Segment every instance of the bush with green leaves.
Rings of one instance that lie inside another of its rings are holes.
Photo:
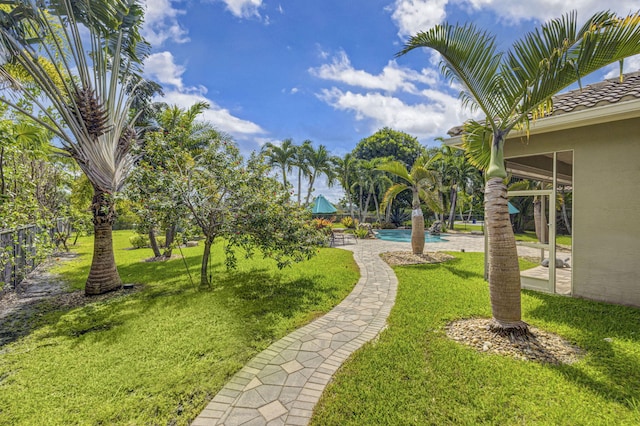
[[[352,229],[355,228],[358,224],[359,223],[358,220],[353,218],[349,216],[345,217],[341,220],[341,223],[344,227]]]

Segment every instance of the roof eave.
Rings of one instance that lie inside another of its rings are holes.
[[[548,117],[531,122],[529,131],[529,135],[541,134],[570,129],[580,127],[640,117],[640,99],[635,100],[605,105]],[[445,144],[452,147],[462,149],[462,135],[457,135],[444,141]],[[526,136],[526,132],[522,131],[513,131],[508,135],[508,139]]]

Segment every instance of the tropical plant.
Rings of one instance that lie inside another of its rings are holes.
[[[208,144],[210,140],[218,137],[218,133],[209,122],[196,121],[200,114],[208,108],[208,103],[198,102],[185,109],[175,106],[162,105],[157,108],[156,121],[159,128],[146,133],[142,144],[137,152],[140,158],[128,182],[126,194],[136,203],[136,213],[140,216],[137,231],[148,235],[155,257],[167,259],[171,258],[177,228],[185,226],[186,209],[179,196],[172,188],[175,175],[167,171],[172,163],[166,153],[178,150],[188,152],[191,157],[199,155]],[[161,255],[155,236],[155,230],[159,227],[165,229],[166,250]]]
[[[322,242],[321,235],[307,223],[310,213],[303,208],[290,201],[290,194],[274,179],[267,176],[269,166],[264,163],[262,156],[252,155],[246,162],[241,156],[238,149],[228,136],[220,133],[217,138],[211,140],[201,154],[192,158],[187,150],[176,150],[171,157],[174,163],[169,169],[174,174],[175,189],[188,209],[195,222],[204,236],[204,252],[201,265],[201,286],[209,286],[212,282],[210,259],[211,248],[216,238],[223,236],[226,240],[226,262],[228,267],[234,267],[236,263],[234,247],[242,247],[249,256],[257,247],[267,257],[275,259],[280,268],[295,262],[307,259],[315,254],[317,245]]]
[[[293,166],[297,168],[297,204],[300,205],[302,204],[302,186],[303,176],[307,176],[309,172],[308,161],[308,153],[311,148],[312,150],[312,142],[307,139],[300,146],[296,146],[295,159],[294,157]]]
[[[141,64],[149,49],[139,32],[143,17],[143,9],[137,0],[62,1],[46,0],[35,2],[28,0],[16,0],[0,12],[0,40],[5,60],[0,67],[0,76],[8,83],[5,87],[28,102],[29,108],[15,98],[2,95],[0,101],[27,115],[57,137],[67,154],[75,160],[91,182],[94,189],[92,208],[95,236],[93,259],[85,289],[87,295],[103,293],[120,287],[121,281],[114,259],[112,243],[112,225],[115,219],[114,194],[120,190],[133,163],[130,150],[137,140],[137,133],[134,127],[136,117],[130,113],[130,106],[138,89],[144,82],[141,76]]]
[[[528,328],[521,317],[520,277],[515,239],[509,221],[505,182],[504,145],[508,134],[513,128],[527,130],[531,119],[542,117],[552,111],[552,96],[594,71],[640,52],[640,16],[637,12],[626,17],[618,17],[610,12],[600,12],[593,15],[580,27],[577,21],[577,14],[573,12],[548,22],[514,43],[512,49],[505,53],[497,50],[495,37],[471,24],[459,25],[443,24],[412,36],[397,56],[403,55],[415,49],[426,47],[436,50],[441,56],[442,72],[444,76],[462,87],[461,96],[464,104],[481,110],[487,118],[482,122],[470,121],[465,124],[463,138],[467,151],[477,153],[471,157],[475,164],[486,167],[485,222],[489,241],[488,260],[491,304],[495,331],[507,335],[528,334]]]
[[[350,219],[354,219],[354,212],[353,201],[350,190],[351,186],[351,178],[354,172],[357,161],[358,161],[353,154],[348,153],[343,157],[334,157],[333,161],[337,178],[344,191],[348,201],[350,215]]]
[[[263,151],[268,160],[268,163],[272,166],[278,166],[281,170],[284,188],[287,189],[288,185],[287,174],[291,172],[292,168],[296,161],[296,157],[298,153],[297,147],[293,143],[292,139],[289,138],[282,141],[280,145],[275,144],[270,142],[265,144],[263,148]]]
[[[439,182],[439,177],[437,173],[425,167],[430,159],[427,155],[420,155],[415,161],[409,172],[406,166],[402,163],[398,161],[389,161],[378,166],[378,169],[389,173],[400,178],[403,182],[397,183],[390,187],[385,193],[382,204],[383,208],[390,203],[401,193],[407,190],[411,191],[412,197],[412,212],[411,216],[412,224],[412,233],[411,237],[412,249],[414,254],[422,254],[424,249],[425,240],[424,229],[424,217],[421,206],[421,199],[432,211],[441,211],[442,207],[439,201],[437,194]]]
[[[307,167],[308,189],[304,204],[308,205],[313,191],[317,177],[322,175],[326,176],[328,185],[331,186],[336,178],[333,167],[333,159],[325,145],[319,145],[317,149],[314,149],[312,145],[309,144],[306,150],[306,161]]]

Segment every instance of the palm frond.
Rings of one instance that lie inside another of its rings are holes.
[[[442,58],[441,67],[442,74],[451,81],[459,82],[467,89],[461,95],[463,102],[469,105],[478,107],[489,117],[496,117],[504,108],[501,97],[493,96],[501,84],[498,72],[502,58],[502,54],[496,51],[495,37],[484,31],[480,31],[474,24],[456,25],[445,24],[436,26],[425,32],[420,32],[416,35],[411,37],[404,47],[396,56],[400,56],[420,47],[426,47],[431,48],[439,52]]]
[[[484,123],[480,123],[474,120],[469,120],[464,125],[464,134],[462,135],[463,147],[467,158],[472,165],[477,168],[484,171],[488,169],[490,163],[491,155],[492,128],[487,127]]]
[[[376,169],[390,173],[402,179],[411,184],[414,182],[410,175],[405,165],[399,161],[393,160],[395,161],[389,161],[378,165]]]
[[[402,183],[398,183],[388,188],[383,197],[380,207],[383,211],[397,196],[397,195],[406,190],[411,188],[407,185]]]

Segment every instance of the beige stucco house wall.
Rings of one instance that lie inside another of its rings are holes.
[[[572,279],[574,296],[622,304],[640,306],[640,117],[626,118],[630,113],[617,118],[612,115],[589,120],[578,127],[573,127],[578,121],[578,112],[558,116],[569,122],[571,115],[576,114],[574,123],[555,129],[547,121],[546,126],[533,126],[531,138],[511,137],[505,145],[505,158],[573,150],[573,230]],[[606,121],[596,125],[588,122]],[[637,111],[640,116],[640,103]],[[557,117],[549,117],[549,121]]]
[[[514,160],[518,157],[573,151],[572,168],[573,180],[572,239],[573,247],[571,263],[572,275],[572,292],[574,296],[627,305],[640,306],[640,71],[625,75],[625,79],[613,78],[553,97],[554,111],[552,115],[535,121],[531,124],[529,138],[512,131],[505,144],[505,160],[525,164],[532,159]],[[451,129],[447,144],[460,147],[462,140],[462,127]]]

